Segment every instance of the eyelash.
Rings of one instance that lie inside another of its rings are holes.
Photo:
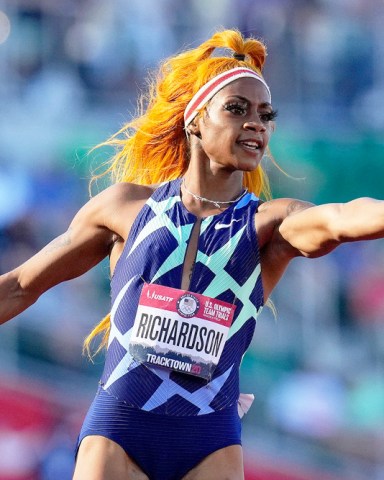
[[[225,105],[224,104],[224,109],[228,111],[229,111],[235,115],[245,116],[247,112],[247,105],[242,104],[235,102],[237,103],[232,103]],[[277,110],[272,110],[271,112],[263,113],[260,114],[260,117],[261,121],[267,123],[274,120],[277,116],[278,114]]]
[[[246,105],[241,103],[236,103],[231,103],[224,105],[224,109],[229,111],[235,115],[245,116],[244,115],[246,114]]]
[[[261,117],[262,121],[264,116],[264,120],[267,122],[275,120],[278,114],[277,110],[272,110],[272,111],[267,113],[261,114],[260,115],[260,119]]]

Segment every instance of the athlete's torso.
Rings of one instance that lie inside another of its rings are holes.
[[[222,213],[202,219],[200,229],[195,263],[190,281],[189,290],[236,305],[235,315],[222,356],[210,382],[185,374],[178,373],[137,363],[129,353],[130,336],[143,283],[153,283],[177,288],[181,287],[184,262],[192,230],[197,220],[184,206],[180,197],[180,179],[161,185],[146,203],[134,222],[122,254],[115,268],[111,284],[112,305],[111,316],[111,331],[105,367],[101,381],[102,387],[129,405],[157,413],[176,415],[199,415],[222,409],[236,403],[239,395],[239,365],[253,335],[257,315],[263,305],[263,297],[258,244],[254,221],[259,201],[253,194],[247,194]]]

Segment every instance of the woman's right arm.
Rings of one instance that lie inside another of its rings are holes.
[[[91,269],[109,254],[114,242],[121,232],[117,232],[114,227],[119,223],[116,219],[116,213],[126,209],[130,199],[124,194],[124,188],[117,186],[113,186],[94,197],[79,210],[65,233],[56,238],[35,255],[21,265],[10,272],[0,276],[0,325],[14,317],[37,301],[40,295],[52,287],[62,282],[79,276]]]

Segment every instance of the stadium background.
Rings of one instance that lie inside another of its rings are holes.
[[[0,274],[17,265],[65,229],[76,210],[87,200],[90,170],[109,155],[107,151],[88,156],[89,149],[118,129],[135,109],[137,95],[145,85],[144,77],[163,57],[207,39],[218,26],[234,27],[265,40],[269,51],[265,76],[272,89],[274,102],[279,111],[278,126],[271,146],[275,159],[290,176],[284,175],[268,163],[275,196],[293,196],[316,202],[346,201],[357,196],[383,197],[384,153],[384,2],[380,0],[121,0],[0,0]],[[255,340],[243,364],[242,391],[255,392],[256,400],[244,423],[244,447],[248,480],[337,480],[384,480],[384,242],[378,241],[344,246],[326,258],[309,261],[295,260],[273,296],[278,318],[265,309],[258,324]],[[82,340],[89,330],[108,310],[108,265],[104,263],[80,279],[59,286],[42,297],[31,309],[0,329],[0,480],[66,480],[71,478],[74,442],[86,409],[96,389],[103,358],[92,364],[81,355]]]

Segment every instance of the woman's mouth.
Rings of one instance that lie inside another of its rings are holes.
[[[240,145],[245,149],[249,151],[254,152],[260,150],[262,147],[262,142],[254,140],[244,140],[237,142]]]

